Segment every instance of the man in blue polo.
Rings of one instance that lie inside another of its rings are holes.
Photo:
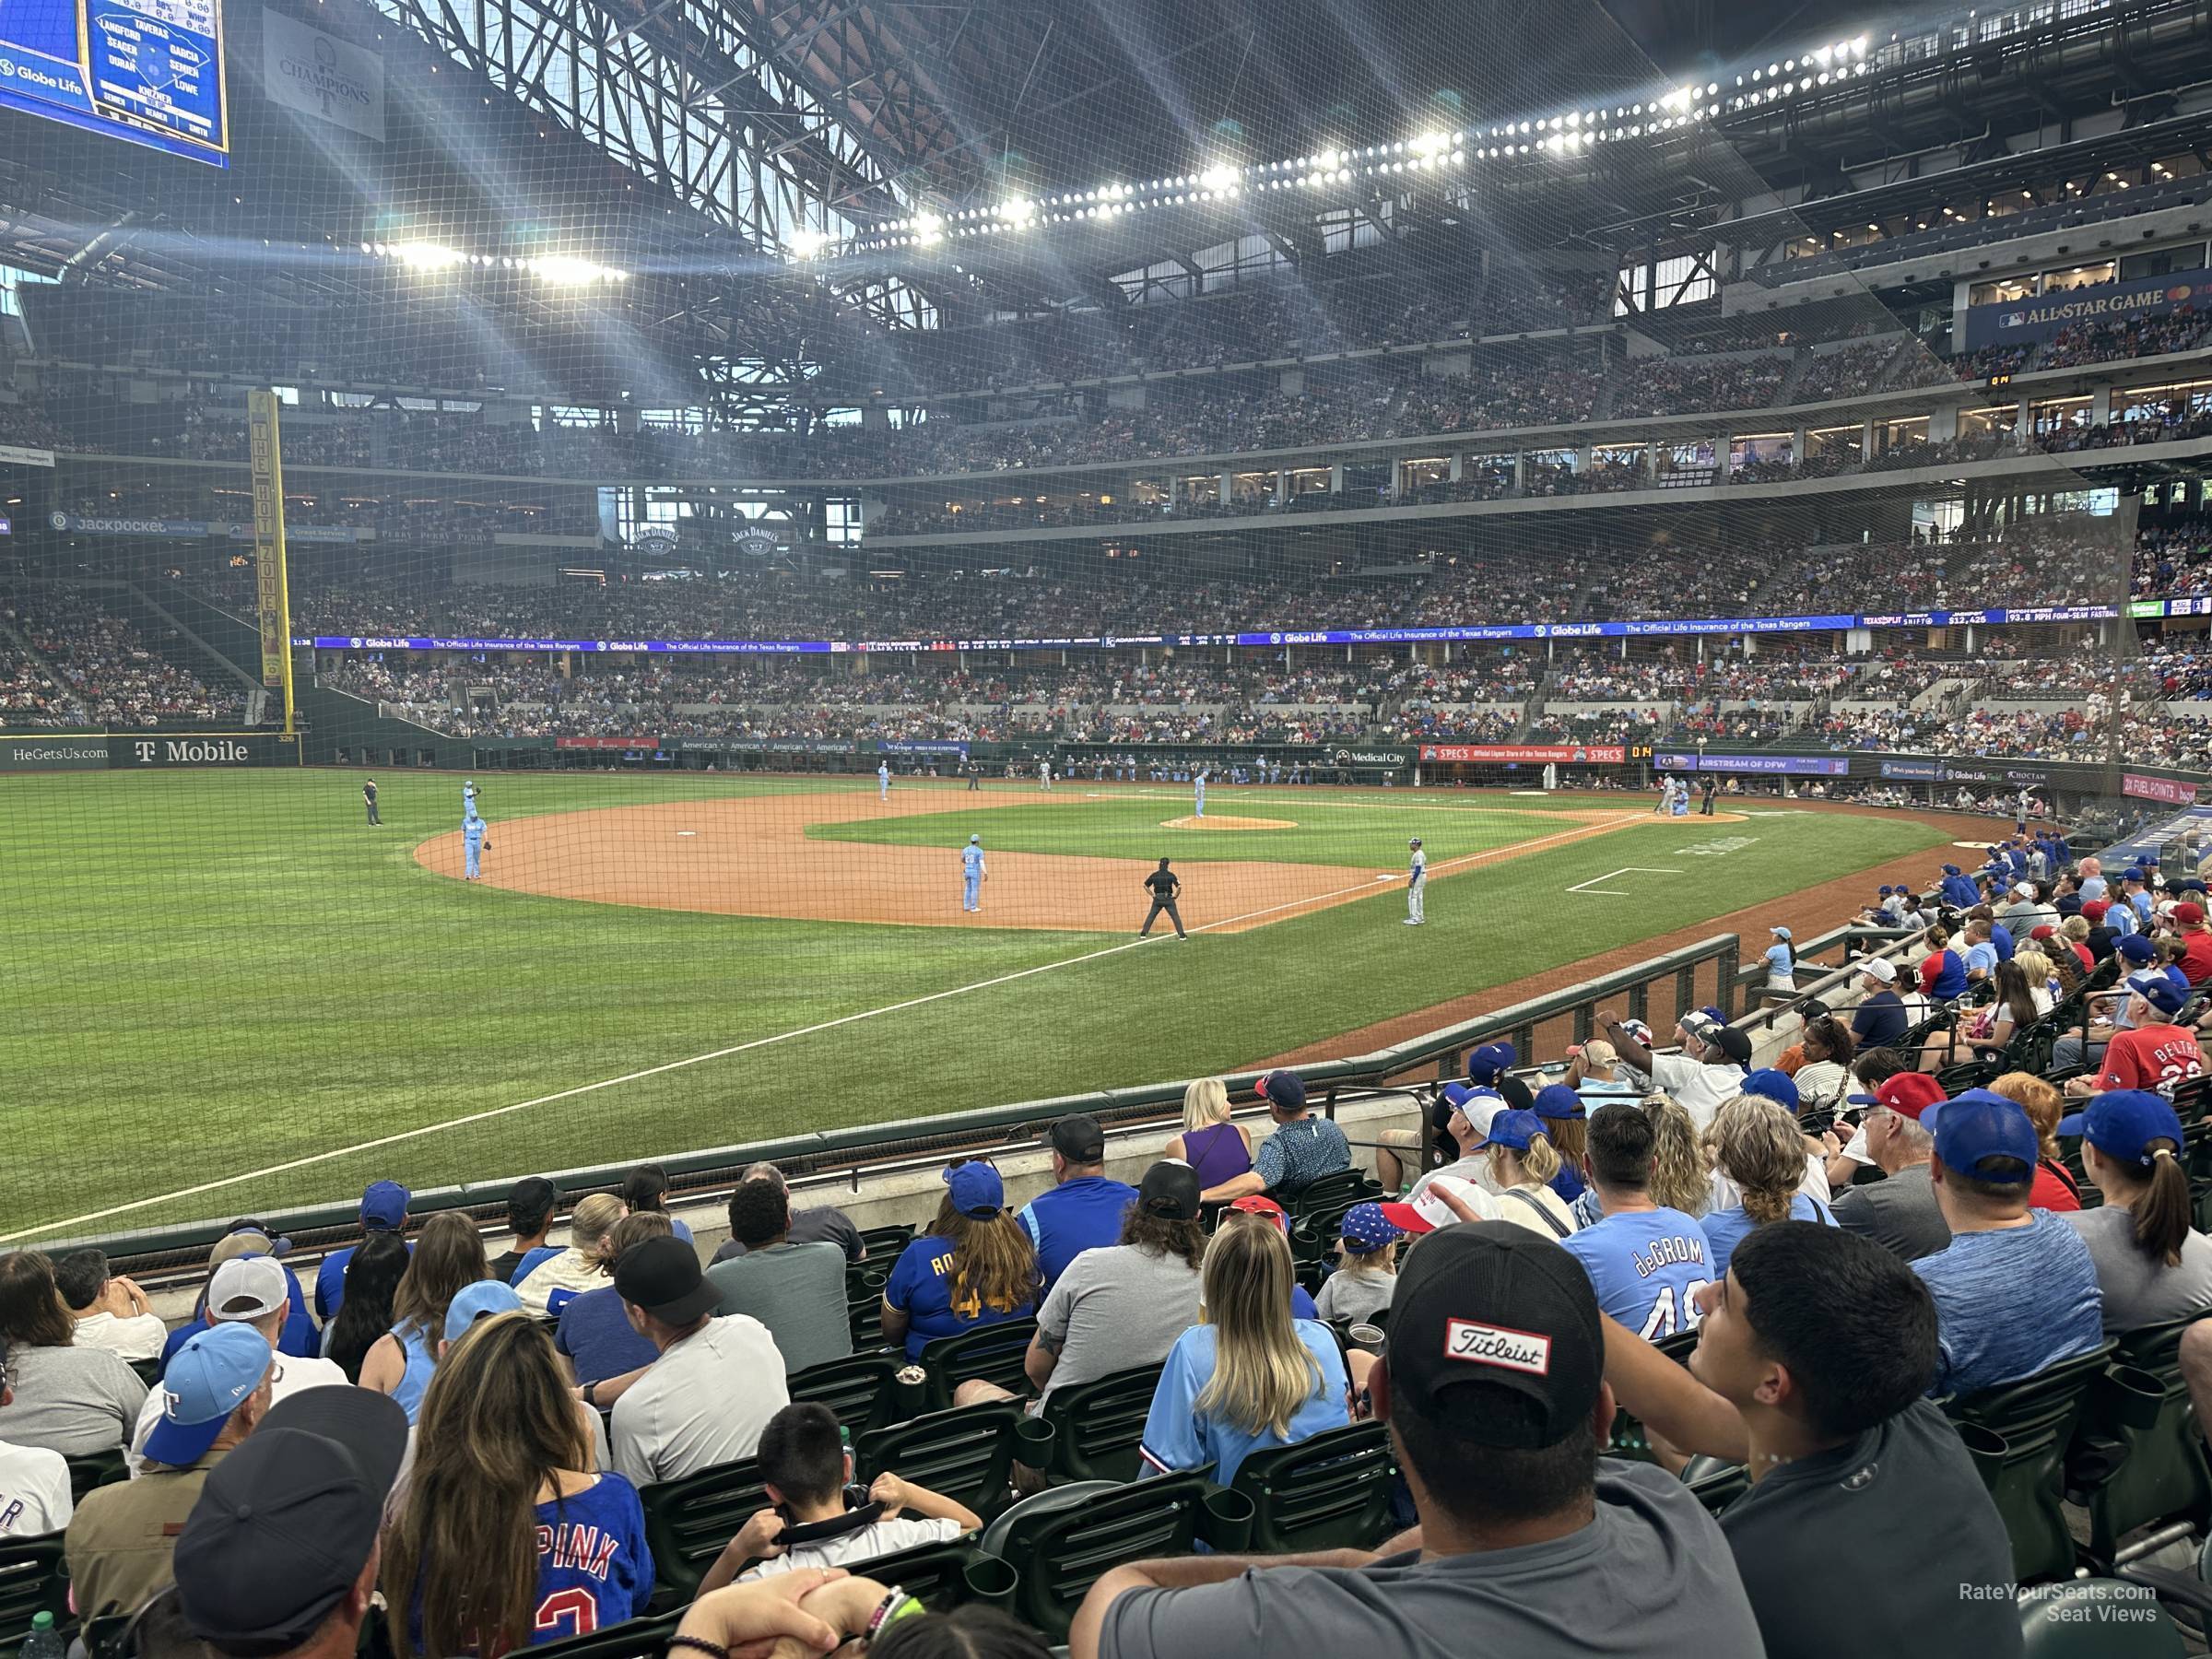
[[[1119,1244],[1125,1213],[1137,1197],[1135,1188],[1103,1176],[1105,1138],[1100,1122],[1087,1114],[1071,1114],[1054,1123],[1048,1137],[1055,1184],[1017,1212],[1035,1248],[1043,1287],[1048,1291],[1076,1256],[1085,1250]]]
[[[365,1188],[359,1214],[364,1235],[375,1232],[405,1233],[411,1194],[406,1187],[391,1181],[376,1181]],[[349,1246],[326,1255],[318,1271],[313,1294],[316,1315],[325,1322],[335,1316],[343,1301],[345,1272],[358,1246]]]

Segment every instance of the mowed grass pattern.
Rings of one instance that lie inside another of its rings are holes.
[[[0,1234],[10,1235],[300,1159],[302,1167],[137,1208],[81,1230],[104,1232],[346,1197],[380,1175],[422,1189],[1221,1070],[1656,935],[1936,843],[1936,833],[1908,819],[1788,816],[1726,827],[1659,822],[1488,865],[1435,885],[1426,930],[1401,928],[1402,888],[1251,933],[1124,948],[1128,935],[771,921],[609,907],[465,886],[418,867],[411,849],[459,822],[459,778],[382,773],[384,830],[366,829],[354,772],[57,774],[0,781],[0,893],[9,927],[0,963],[0,1098],[9,1155],[0,1165]],[[1441,863],[1478,834],[1498,846],[1554,832],[1563,820],[1533,804],[1444,794],[1405,801],[1419,830],[1388,813],[1313,842],[1317,861],[1397,868],[1406,833],[1422,832]],[[874,789],[873,781],[739,780],[492,774],[482,779],[495,847],[501,819],[646,801]],[[1056,851],[1130,855],[1131,814],[1180,816],[1177,801],[1111,798],[988,815],[992,845],[1046,835]],[[467,1124],[467,1116],[951,991],[939,1000]],[[1181,836],[1171,854],[1199,882],[1205,857],[1284,857],[1285,832]],[[1626,863],[1698,866],[1626,900],[1563,891]],[[1719,835],[1749,842],[1718,858],[1647,856]],[[1267,816],[1321,818],[1291,791],[1271,791]],[[425,1127],[432,1131],[365,1154],[324,1154]],[[863,827],[879,835],[931,820],[912,818]],[[958,784],[943,784],[949,819],[960,814]]]

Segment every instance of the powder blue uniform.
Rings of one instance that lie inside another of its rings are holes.
[[[963,874],[963,911],[972,912],[980,911],[980,888],[985,870],[983,851],[979,844],[972,841],[962,852]]]
[[[1560,1241],[1560,1245],[1583,1262],[1604,1313],[1653,1342],[1695,1327],[1700,1318],[1694,1294],[1717,1277],[1709,1265],[1710,1246],[1698,1219],[1667,1206],[1651,1211],[1629,1211],[1603,1217],[1598,1222]]]
[[[480,857],[488,830],[487,822],[474,813],[473,806],[463,825],[465,847],[465,873],[466,879],[480,879]]]
[[[1194,817],[1201,818],[1205,817],[1206,773],[1201,771],[1196,776],[1194,782]]]
[[[890,782],[890,772],[887,761],[879,763],[877,772],[879,786],[879,800],[888,801],[888,794]]]
[[[476,812],[477,792],[472,779],[465,783],[464,797],[465,818]]]

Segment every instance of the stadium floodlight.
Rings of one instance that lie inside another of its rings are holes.
[[[458,251],[443,244],[429,242],[394,244],[390,249],[390,255],[409,268],[420,272],[443,271],[462,263],[465,256]]]
[[[830,240],[827,232],[815,227],[802,226],[791,231],[785,239],[784,248],[793,258],[803,261],[811,259],[821,253]]]
[[[550,255],[532,258],[524,261],[524,267],[543,281],[563,286],[581,286],[622,280],[626,274],[590,260],[571,255]]]
[[[1239,181],[1238,171],[1230,166],[1218,164],[1206,170],[1199,177],[1199,182],[1206,189],[1218,192],[1224,192],[1235,188]]]
[[[925,212],[917,216],[913,221],[915,239],[924,245],[931,245],[941,240],[944,229],[944,221],[938,215]]]

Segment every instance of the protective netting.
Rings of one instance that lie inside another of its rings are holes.
[[[2077,811],[2206,764],[2198,662],[2153,623],[2206,584],[2192,456],[2207,400],[2187,295],[2067,319],[2042,296],[2125,294],[2206,262],[2039,257],[1985,282],[1957,252],[2183,196],[2203,176],[2187,147],[2059,159],[1997,195],[1972,178],[1858,207],[1807,184],[1788,126],[1856,134],[1912,92],[1911,42],[1806,41],[1786,59],[1657,70],[1594,4],[1533,7],[1518,51],[1469,6],[1191,17],[1134,40],[1098,18],[965,46],[925,11],[819,23],[648,7],[582,43],[519,0],[471,11],[333,4],[229,10],[227,171],[1,112],[15,260],[0,453],[11,524],[0,639],[0,1089],[11,1121],[0,1230],[106,1229],[343,1197],[370,1178],[479,1182],[1374,1047],[1376,1028],[1717,919],[1968,833],[1926,809]],[[247,397],[276,388],[297,712],[262,676]],[[1649,809],[1662,772],[1748,792],[1912,807],[1919,815],[1796,816],[1695,839]],[[1135,942],[1163,856],[1194,942]],[[900,42],[945,74],[881,104],[825,90],[897,79]],[[1632,901],[1575,890],[1619,865],[1648,869]],[[1413,839],[1438,889],[1414,933]]]

